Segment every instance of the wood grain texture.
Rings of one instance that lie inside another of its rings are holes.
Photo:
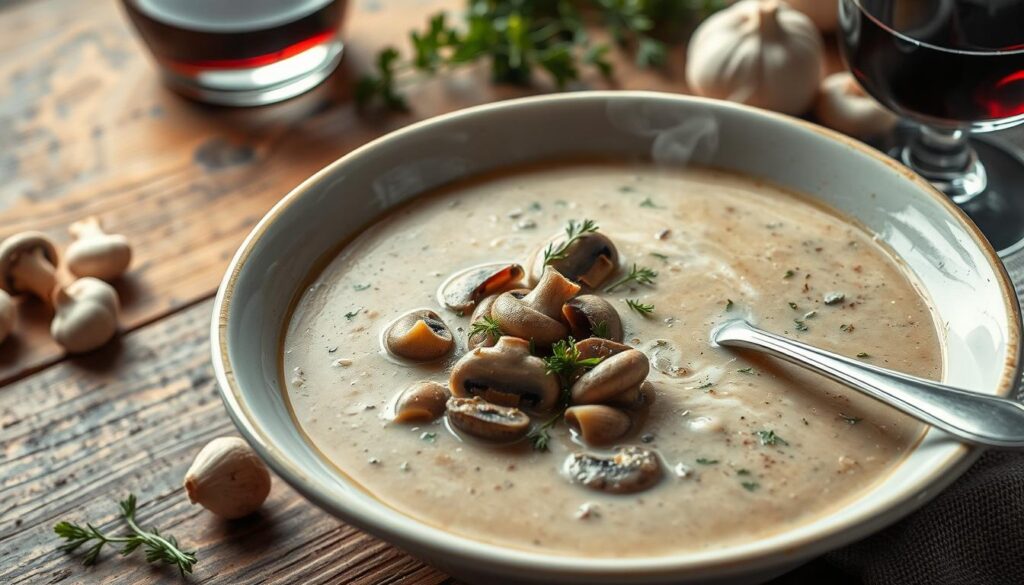
[[[0,582],[7,584],[50,582],[73,583],[133,583],[176,580],[176,571],[148,566],[140,558],[120,559],[112,549],[104,553],[101,562],[92,569],[79,566],[81,557],[60,552],[52,527],[58,520],[92,521],[104,529],[118,530],[116,501],[133,491],[139,498],[139,520],[178,537],[184,546],[198,549],[199,560],[192,581],[207,583],[251,583],[269,581],[304,583],[397,583],[438,584],[447,577],[384,543],[338,521],[303,500],[283,482],[275,477],[271,496],[260,515],[237,521],[224,522],[188,502],[180,483],[197,450],[211,438],[235,433],[215,390],[207,338],[211,302],[204,302],[123,338],[116,345],[84,358],[74,359],[2,389],[0,399]]]

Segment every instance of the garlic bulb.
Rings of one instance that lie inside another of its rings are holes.
[[[270,475],[264,463],[243,439],[236,437],[220,437],[211,441],[199,452],[185,477],[184,484],[190,503],[198,503],[217,516],[227,519],[241,518],[258,510],[269,494],[271,485]]]
[[[840,72],[829,76],[821,83],[821,91],[815,109],[815,115],[819,122],[843,133],[858,138],[871,138],[885,133],[893,128],[897,121],[897,116],[883,107],[864,91],[850,72]]]
[[[802,114],[810,108],[817,93],[823,70],[823,44],[820,34],[808,17],[776,0],[744,0],[711,16],[700,25],[691,38],[687,55],[686,80],[691,90],[702,96],[725,99],[795,115]]]
[[[838,25],[838,14],[839,0],[784,0],[787,4],[809,17],[818,29],[823,33],[829,33],[835,31]]]

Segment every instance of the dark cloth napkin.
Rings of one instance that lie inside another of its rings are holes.
[[[1024,585],[1024,452],[990,451],[984,453],[974,465],[952,485],[919,510],[892,526],[861,541],[830,553],[784,576],[772,581],[773,585]],[[1004,261],[1016,285],[1018,297],[1024,299],[1024,252],[1019,252]],[[1022,401],[1022,384],[1015,398]]]

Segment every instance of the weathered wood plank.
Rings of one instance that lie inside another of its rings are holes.
[[[184,544],[200,551],[194,581],[206,583],[248,583],[272,580],[302,583],[442,583],[445,575],[318,510],[275,477],[272,494],[261,515],[227,523],[189,504],[179,484],[193,456],[208,439],[235,432],[216,393],[208,356],[207,334],[211,303],[205,302],[127,336],[116,345],[88,357],[71,360],[0,390],[0,582],[12,584],[46,582],[132,583],[165,580],[175,573],[146,566],[140,559],[122,560],[110,550],[92,570],[79,566],[80,557],[58,552],[51,525],[60,520],[93,521],[107,529],[116,527],[117,500],[134,491],[140,500],[139,519],[177,536]]]

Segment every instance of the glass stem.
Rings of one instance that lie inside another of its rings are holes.
[[[921,126],[918,133],[903,150],[901,154],[902,162],[917,172],[948,196],[956,203],[962,205],[972,200],[983,193],[987,185],[987,178],[985,171],[969,141],[969,133],[962,128],[938,128],[927,126]]]

